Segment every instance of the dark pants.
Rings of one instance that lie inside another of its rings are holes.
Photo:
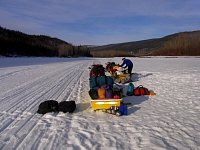
[[[134,65],[130,65],[129,67],[128,65],[128,72],[130,75],[130,77],[132,72],[133,66]]]

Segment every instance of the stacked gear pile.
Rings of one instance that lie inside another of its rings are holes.
[[[120,109],[122,94],[122,92],[113,87],[114,83],[113,78],[110,76],[106,76],[105,73],[105,68],[100,64],[96,64],[91,67],[90,74],[89,83],[90,87],[89,94],[92,100],[91,101],[91,105],[93,110],[102,110],[106,112],[118,115],[122,115],[124,113],[121,111],[119,111]]]
[[[93,65],[90,71],[89,85],[90,87],[89,95],[91,96],[91,99],[108,99],[117,98],[117,99],[121,98],[121,94],[120,93],[115,91],[115,88],[113,88],[114,82],[113,78],[110,76],[106,76],[105,73],[105,68],[100,64],[96,64],[98,65]]]
[[[117,69],[119,65],[115,64],[115,62],[109,62],[107,63],[106,64],[106,71],[110,73],[112,75],[110,76],[115,76]]]
[[[115,83],[121,83],[123,84],[129,81],[130,79],[130,74],[127,73],[128,70],[123,69],[125,68],[119,67],[119,65],[114,62],[109,62],[107,63],[106,64],[106,71],[109,72]]]

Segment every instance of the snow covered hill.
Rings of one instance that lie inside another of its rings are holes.
[[[109,114],[101,112],[92,112],[90,108],[90,104],[88,92],[89,88],[88,82],[89,76],[89,72],[88,68],[91,64],[96,63],[104,64],[110,60],[121,64],[121,58],[108,58],[100,59],[78,58],[8,58],[0,57],[0,149],[10,150],[11,149],[27,149],[37,150],[47,149],[64,150],[68,149],[83,150],[94,149],[111,150],[115,149],[124,150],[140,149],[144,150],[155,149],[185,150],[190,149],[195,150],[200,148],[200,64],[200,58],[162,58],[158,57],[152,58],[131,58],[134,63],[133,73],[135,73],[133,77],[135,86],[142,85],[156,92],[157,96],[143,96],[137,97],[133,96],[125,97],[124,100],[133,104],[128,107],[128,116],[123,116],[119,117]],[[75,100],[77,104],[77,110],[72,114],[67,114],[61,113],[56,114],[50,113],[42,115],[36,113],[38,107],[41,102],[50,99],[61,101]],[[127,88],[124,84],[124,93]]]

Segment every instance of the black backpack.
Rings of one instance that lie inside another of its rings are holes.
[[[94,100],[99,98],[98,93],[96,89],[90,89],[89,94],[92,100],[93,99]]]
[[[44,114],[50,112],[58,112],[59,110],[58,102],[54,100],[49,100],[45,101],[41,103],[40,102],[39,108],[37,112],[37,113],[42,114]]]
[[[90,77],[96,78],[97,76],[101,76],[105,75],[105,68],[102,66],[104,65],[98,64],[94,65],[93,65],[91,70],[90,71]]]
[[[74,112],[76,108],[76,104],[75,101],[63,101],[58,104],[59,106],[59,111],[61,111],[65,113],[69,112],[70,113]]]

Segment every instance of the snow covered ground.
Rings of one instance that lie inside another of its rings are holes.
[[[133,104],[128,107],[128,116],[122,116],[120,117],[102,112],[92,112],[90,108],[90,104],[88,92],[89,88],[88,82],[89,76],[89,72],[88,67],[94,63],[100,63],[104,64],[110,60],[121,64],[121,58],[108,58],[100,59],[78,58],[8,58],[0,57],[0,149],[10,150],[11,149],[26,149],[39,150],[44,149],[67,150],[65,149],[84,150],[93,149],[112,150],[116,149],[123,150],[134,149],[151,150],[149,149],[158,150],[167,149],[174,150],[178,149],[183,150],[195,150],[200,149],[200,58],[162,58],[158,57],[152,58],[131,58],[134,62],[133,77],[135,86],[142,85],[156,92],[157,96],[143,96],[137,97],[133,96],[125,97],[124,100]],[[75,100],[77,104],[77,110],[72,114],[68,114],[60,113],[56,114],[50,113],[42,115],[36,113],[38,107],[41,102],[50,99],[57,100],[58,102],[66,100]],[[123,85],[126,91],[127,85]]]

